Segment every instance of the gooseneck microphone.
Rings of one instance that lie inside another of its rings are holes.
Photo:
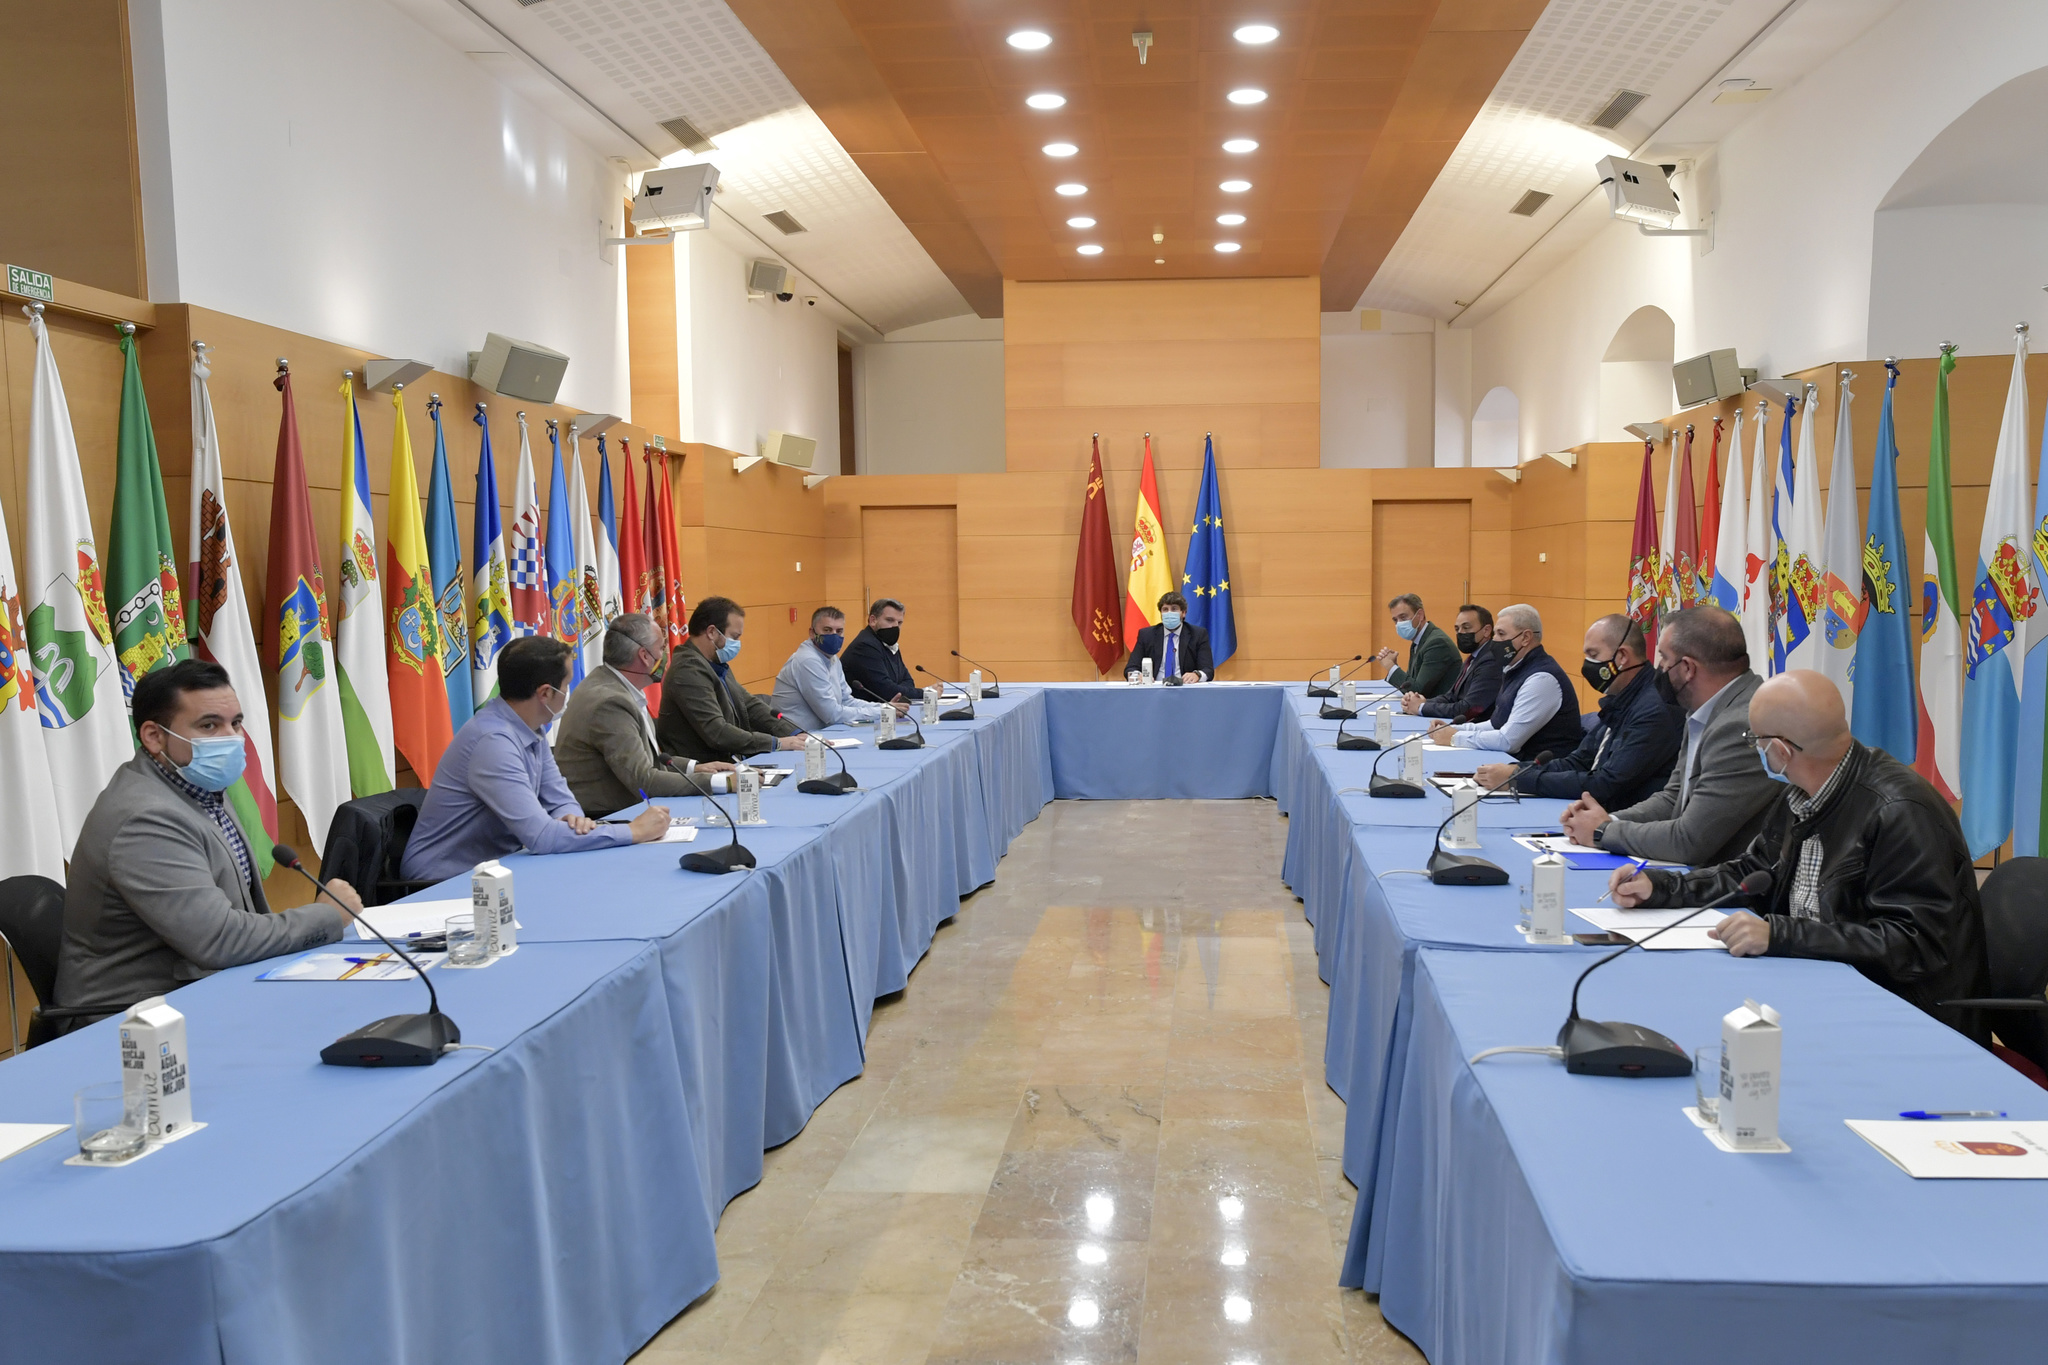
[[[1438,828],[1432,842],[1432,850],[1427,867],[1432,883],[1442,885],[1505,885],[1509,879],[1508,871],[1491,861],[1481,857],[1450,852],[1440,845],[1444,831],[1457,816],[1456,797],[1452,796],[1453,811]],[[1549,761],[1552,756],[1547,750],[1517,766],[1518,772]],[[1477,799],[1500,799],[1489,792]]]
[[[925,747],[921,729],[916,719],[916,707],[911,707],[902,714],[911,721],[915,732],[914,737],[899,737],[877,742],[878,750],[910,750]],[[851,684],[870,699],[882,705],[893,707],[893,703],[883,700],[862,682]]]
[[[728,845],[708,852],[691,852],[680,856],[679,866],[684,870],[714,875],[728,874],[742,868],[756,867],[756,860],[752,852],[738,841],[736,824],[732,817],[707,790],[702,796],[715,808],[731,829],[731,839]]]
[[[1318,683],[1312,677],[1308,684],[1306,695],[1311,698],[1336,696],[1337,692],[1334,687]],[[1331,666],[1340,668],[1343,663],[1357,663],[1364,660],[1363,653],[1354,655],[1351,659],[1338,661]],[[1349,673],[1359,671],[1353,668],[1344,675],[1349,677]],[[1326,671],[1322,669],[1317,676]]]
[[[965,705],[950,711],[941,713],[939,719],[943,721],[960,721],[971,720],[975,718],[973,699],[967,696],[965,688],[960,684],[944,678],[921,665],[913,665],[915,670],[936,680],[944,686],[960,688]]]
[[[775,712],[775,717],[792,726],[808,737],[818,739],[838,760],[841,772],[819,779],[807,779],[797,784],[797,790],[802,793],[835,796],[849,795],[858,785],[857,780],[852,778],[838,749],[818,735],[798,725],[783,712]]]
[[[1579,1016],[1578,1008],[1579,989],[1591,972],[1704,912],[1740,899],[1769,895],[1775,879],[1769,870],[1758,870],[1745,877],[1738,887],[1649,934],[1599,959],[1581,973],[1574,985],[1569,1015],[1556,1037],[1569,1073],[1631,1077],[1675,1077],[1691,1074],[1693,1061],[1684,1049],[1662,1034],[1632,1023],[1590,1021]]]
[[[1373,765],[1368,784],[1368,795],[1374,797],[1420,799],[1424,794],[1423,786],[1400,779],[1385,778],[1379,773],[1379,766],[1387,755],[1428,739],[1430,730],[1425,731],[1381,749]]]
[[[460,1043],[460,1032],[454,1021],[439,1010],[436,990],[424,967],[341,901],[324,881],[305,868],[293,847],[277,843],[271,850],[274,862],[300,873],[345,914],[368,931],[415,971],[429,992],[430,1010],[425,1014],[399,1014],[380,1019],[342,1037],[321,1050],[321,1059],[324,1064],[363,1067],[422,1066],[434,1064],[451,1045]]]
[[[983,699],[1000,699],[999,679],[994,670],[962,654],[956,649],[948,651],[952,656],[988,673],[994,681],[984,687],[982,693]]]

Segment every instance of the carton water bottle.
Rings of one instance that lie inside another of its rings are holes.
[[[1742,1007],[1727,1014],[1722,1021],[1722,1065],[1717,1123],[1722,1138],[1732,1147],[1771,1148],[1779,1147],[1778,1125],[1783,1028],[1777,1010],[1748,998]]]
[[[1334,690],[1338,684],[1340,676],[1341,665],[1332,665],[1329,670],[1329,676],[1328,680],[1330,688]]]
[[[1527,937],[1531,943],[1562,943],[1567,941],[1564,931],[1565,899],[1564,889],[1566,865],[1562,856],[1552,853],[1539,856],[1534,861],[1531,923]]]
[[[740,824],[756,825],[764,823],[760,813],[761,775],[752,765],[740,764],[736,771],[737,800]]]
[[[1353,681],[1347,680],[1340,685],[1339,708],[1348,711],[1355,712],[1357,708],[1357,684]]]
[[[1454,815],[1446,842],[1447,847],[1470,849],[1479,848],[1477,806],[1481,792],[1476,782],[1467,781],[1459,784],[1451,793],[1454,805]]]
[[[922,705],[923,709],[922,724],[937,724],[939,716],[939,689],[935,686],[926,686],[922,693]]]
[[[130,1113],[146,1110],[148,1141],[161,1142],[181,1136],[193,1126],[184,1016],[159,995],[134,1004],[121,1019],[119,1035],[125,1110]]]
[[[476,866],[472,875],[472,901],[475,929],[486,957],[502,955],[516,947],[516,926],[513,890],[513,873],[499,861],[490,860]]]
[[[1423,743],[1408,743],[1403,750],[1403,780],[1419,787],[1425,780]]]
[[[1374,738],[1379,747],[1383,749],[1390,746],[1393,741],[1393,729],[1392,725],[1393,715],[1391,707],[1383,704],[1375,711],[1374,726]]]
[[[896,719],[896,711],[893,705],[883,704],[875,722],[875,738],[878,744],[895,739]]]
[[[804,781],[814,781],[823,779],[826,773],[825,756],[825,745],[815,734],[806,737],[804,745]]]
[[[1149,684],[1154,681],[1154,668],[1153,661],[1148,656],[1141,661],[1142,683]]]

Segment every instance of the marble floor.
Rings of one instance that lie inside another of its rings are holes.
[[[1321,1080],[1326,1001],[1301,908],[1278,878],[1285,826],[1270,802],[1055,802],[1013,843],[994,884],[963,903],[901,994],[876,1005],[865,1074],[827,1099],[798,1138],[767,1155],[763,1181],[728,1205],[716,1236],[722,1281],[635,1357],[636,1365],[967,1365],[971,1363],[1254,1365],[1421,1362],[1420,1353],[1382,1321],[1371,1298],[1335,1287],[1354,1194],[1339,1170],[1344,1108]]]

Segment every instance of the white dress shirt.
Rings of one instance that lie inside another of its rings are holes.
[[[793,723],[811,731],[838,724],[877,720],[883,704],[855,699],[844,676],[843,667],[838,655],[828,655],[810,638],[798,646],[778,674],[770,703]]]
[[[1517,690],[1507,723],[1496,729],[1490,720],[1466,723],[1456,726],[1455,747],[1513,752],[1518,750],[1556,715],[1564,698],[1555,677],[1546,672],[1529,677]]]

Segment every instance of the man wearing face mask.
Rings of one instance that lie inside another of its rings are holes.
[[[606,627],[602,665],[585,677],[572,693],[553,747],[554,757],[572,793],[587,816],[602,817],[648,799],[724,790],[713,775],[732,770],[732,763],[666,758],[659,753],[653,717],[648,712],[645,688],[660,683],[671,660],[664,632],[649,615],[635,612],[620,615]]]
[[[1845,961],[1875,983],[1979,1041],[1989,1042],[1979,1015],[1939,1003],[1986,993],[1986,952],[1977,880],[1959,822],[1950,807],[1917,772],[1852,738],[1840,692],[1823,674],[1801,669],[1776,676],[1755,689],[1743,742],[1752,762],[1783,795],[1754,840],[1734,859],[1691,871],[1617,869],[1609,881],[1617,906],[1699,906],[1736,889],[1751,872],[1771,870],[1772,889],[1709,930],[1736,956],[1771,955]]]
[[[1647,665],[1645,636],[1640,624],[1625,615],[1613,614],[1597,619],[1584,635],[1582,673],[1588,684],[1601,691],[1597,722],[1573,752],[1517,774],[1514,764],[1483,765],[1476,770],[1476,781],[1490,791],[1513,779],[1514,789],[1525,795],[1559,798],[1589,797],[1622,808],[1650,796],[1664,785],[1685,738],[1684,710],[1663,698]]]
[[[920,690],[900,652],[900,635],[905,612],[903,604],[891,598],[879,598],[870,605],[865,627],[845,648],[841,657],[844,677],[855,696],[874,702],[891,702],[916,696]]]
[[[1398,636],[1409,645],[1407,667],[1396,666],[1397,652],[1390,646],[1379,651],[1372,662],[1391,668],[1386,679],[1397,691],[1418,693],[1425,698],[1434,698],[1448,689],[1460,672],[1460,656],[1457,646],[1442,629],[1426,619],[1422,599],[1415,593],[1404,593],[1389,600],[1388,607]]]
[[[1463,721],[1477,720],[1492,713],[1501,684],[1505,650],[1494,641],[1494,617],[1486,608],[1472,603],[1460,606],[1456,619],[1456,646],[1466,660],[1446,693],[1428,698],[1412,690],[1403,694],[1402,708],[1405,713]]]
[[[271,913],[247,839],[223,795],[243,773],[246,751],[242,730],[243,708],[225,670],[211,661],[185,660],[143,675],[135,684],[131,705],[140,747],[134,758],[116,770],[82,827],[70,865],[54,999],[46,1013],[61,1033],[226,968],[339,940],[346,921],[341,911],[324,902]],[[331,881],[335,894],[352,910],[362,904],[347,882]]]
[[[1199,683],[1213,675],[1212,653],[1206,629],[1185,622],[1186,600],[1179,592],[1168,591],[1158,599],[1157,606],[1161,616],[1160,624],[1141,628],[1126,666],[1126,673],[1140,670],[1143,659],[1152,659],[1154,678],[1162,682],[1175,676],[1187,683]]]
[[[1685,746],[1663,789],[1640,802],[1612,811],[1590,794],[1575,801],[1563,812],[1562,825],[1576,843],[1627,856],[1699,866],[1726,861],[1746,849],[1783,789],[1763,775],[1742,735],[1749,726],[1749,705],[1762,680],[1749,670],[1746,645],[1739,620],[1721,608],[1709,605],[1686,609],[1664,618],[1655,649],[1659,689],[1687,711]]]
[[[657,733],[662,753],[701,762],[743,758],[768,751],[802,749],[804,740],[795,726],[778,718],[768,701],[748,692],[732,674],[730,666],[740,652],[745,622],[745,611],[730,598],[715,596],[702,599],[690,614],[686,644],[675,653],[664,679]]]
[[[668,829],[668,811],[653,805],[629,824],[598,825],[580,806],[563,777],[544,732],[568,710],[571,645],[547,636],[525,636],[514,641],[499,655],[499,692],[460,729],[441,759],[402,860],[401,875],[408,879],[437,881],[470,871],[478,863],[523,849],[536,855],[591,851],[663,839]]]
[[[1574,688],[1556,661],[1543,649],[1541,617],[1531,605],[1517,604],[1503,608],[1496,621],[1495,638],[1505,654],[1502,683],[1490,719],[1460,724],[1441,722],[1431,728],[1429,742],[1465,748],[1506,751],[1519,763],[1541,752],[1564,753],[1576,748],[1582,737]]]
[[[875,721],[885,708],[884,704],[857,700],[851,692],[840,657],[845,641],[845,614],[837,607],[825,606],[813,612],[808,638],[798,646],[778,674],[771,705],[788,720],[810,731],[833,725]],[[889,708],[900,714],[908,710],[908,701],[899,701]]]

